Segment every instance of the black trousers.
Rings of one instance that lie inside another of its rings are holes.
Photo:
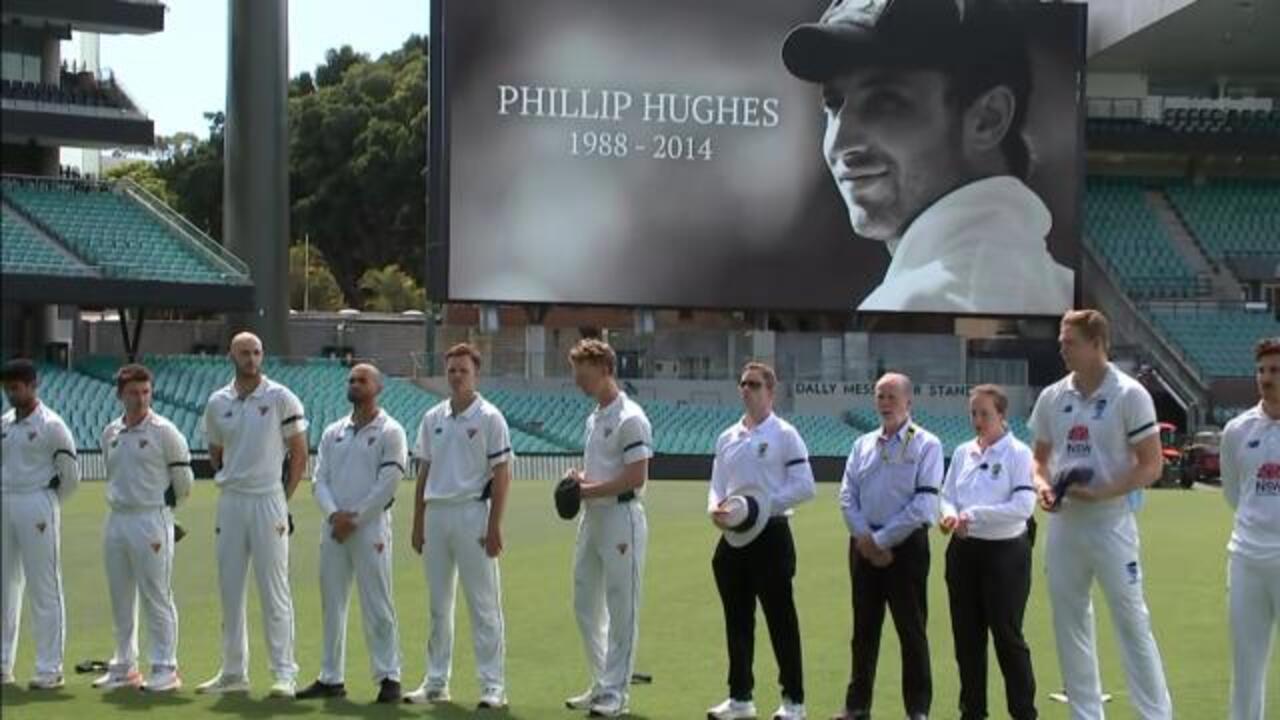
[[[883,622],[887,605],[900,640],[901,652],[903,701],[907,714],[928,714],[931,705],[932,687],[929,650],[926,632],[927,618],[927,582],[930,560],[927,530],[922,527],[893,549],[894,561],[886,568],[878,568],[857,553],[852,537],[849,546],[849,563],[852,586],[853,621],[852,656],[852,679],[846,692],[845,707],[852,715],[870,714]]]
[[[802,656],[798,618],[793,597],[792,580],[796,570],[796,554],[789,525],[784,517],[772,520],[756,539],[744,547],[734,548],[721,538],[711,561],[724,612],[729,663],[728,683],[731,698],[741,701],[751,700],[754,684],[752,668],[754,651],[756,599],[763,609],[779,673],[778,681],[784,697],[795,703],[804,703]]]
[[[1022,632],[1023,618],[1031,584],[1031,543],[1025,534],[1015,539],[995,541],[953,538],[948,547],[946,557],[946,574],[956,655],[961,683],[960,708],[962,720],[977,720],[987,717],[988,631],[991,636],[1000,668],[1004,678],[1008,713],[1015,720],[1030,720],[1038,717],[1034,702],[1036,688],[1029,649]]]

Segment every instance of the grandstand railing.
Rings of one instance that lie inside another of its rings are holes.
[[[237,279],[248,283],[249,269],[246,263],[227,250],[139,184],[128,178],[117,181],[117,186],[162,219],[167,222],[171,229],[201,251],[216,264],[230,270],[229,279]]]
[[[1208,384],[1196,365],[1189,360],[1180,349],[1160,332],[1149,315],[1123,290],[1123,286],[1088,243],[1082,245],[1083,260],[1095,266],[1098,271],[1095,275],[1102,281],[1095,284],[1095,291],[1101,304],[1109,308],[1111,321],[1118,335],[1127,337],[1143,348],[1187,403],[1188,420],[1194,425],[1202,423],[1208,410]]]

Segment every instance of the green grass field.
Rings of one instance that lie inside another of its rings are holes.
[[[180,661],[186,687],[174,696],[154,697],[131,691],[102,694],[88,686],[93,676],[69,676],[66,690],[42,695],[11,687],[0,698],[4,718],[184,718],[344,716],[353,717],[458,717],[471,715],[477,693],[464,602],[460,597],[452,692],[457,705],[436,708],[371,706],[373,694],[355,598],[349,623],[347,702],[277,702],[264,698],[269,680],[254,589],[249,619],[253,692],[248,698],[210,699],[191,690],[217,670],[220,625],[212,538],[216,490],[204,481],[178,515],[191,534],[178,548],[175,588],[181,618]],[[654,675],[654,685],[635,687],[631,704],[636,718],[695,718],[724,697],[726,664],[721,613],[710,570],[710,556],[716,536],[703,514],[705,483],[651,483],[646,500],[651,530],[637,670]],[[1142,515],[1146,588],[1178,718],[1225,718],[1230,668],[1225,602],[1225,545],[1231,518],[1217,492],[1152,492]],[[587,681],[572,610],[570,576],[574,526],[553,516],[549,483],[526,481],[515,484],[506,530],[503,566],[508,655],[509,718],[571,717],[561,699],[582,689]],[[794,524],[799,557],[797,591],[804,645],[807,703],[811,716],[825,718],[840,705],[849,669],[850,595],[845,560],[847,534],[837,512],[833,486],[827,485],[814,503],[802,508]],[[107,659],[111,652],[111,624],[100,548],[104,484],[88,483],[64,510],[63,561],[68,607],[67,667],[87,658]],[[317,568],[318,512],[305,487],[292,504],[298,528],[293,540],[291,569],[302,685],[317,674],[322,642]],[[424,670],[427,606],[421,560],[408,548],[409,487],[401,487],[396,515],[395,581],[406,689],[416,686]],[[935,532],[929,620],[935,684],[934,718],[955,718],[958,689],[943,578],[942,542]],[[1059,685],[1042,563],[1038,562],[1026,624],[1042,698]],[[898,646],[887,621],[875,703],[878,717],[901,717]],[[1120,663],[1106,613],[1099,611],[1103,680],[1117,698],[1109,707],[1111,718],[1131,718]],[[761,618],[756,652],[757,702],[764,714],[777,704],[776,671]],[[25,617],[16,673],[24,684],[33,668],[33,639]],[[992,656],[991,716],[1004,717],[1003,686]],[[1268,677],[1272,704],[1280,703],[1280,659]],[[1043,700],[1042,718],[1067,718],[1066,707]]]

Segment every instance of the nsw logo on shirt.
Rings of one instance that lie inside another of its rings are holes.
[[[1081,457],[1091,455],[1090,431],[1088,426],[1084,425],[1073,425],[1067,433],[1066,454],[1071,457]]]
[[[1280,463],[1268,462],[1260,466],[1257,473],[1256,482],[1256,493],[1259,495],[1276,497],[1280,495]]]

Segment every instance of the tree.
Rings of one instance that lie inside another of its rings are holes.
[[[304,244],[292,244],[289,249],[289,301],[290,307],[297,310],[336,311],[345,307],[345,300],[322,252],[313,247],[308,251]]]
[[[390,264],[380,268],[372,268],[365,271],[359,281],[359,286],[365,296],[364,309],[375,312],[399,312],[407,310],[423,310],[425,306],[425,292],[412,277],[403,271],[398,265]]]
[[[216,240],[222,243],[223,207],[223,156],[225,113],[204,113],[209,124],[209,139],[193,143],[180,136],[175,136],[179,141],[168,146],[169,156],[157,164],[157,172],[165,181],[174,199],[173,207],[189,221]]]
[[[133,160],[111,168],[105,174],[106,178],[112,180],[129,179],[169,206],[175,206],[176,198],[171,192],[165,179],[161,174],[155,163],[144,160]]]

